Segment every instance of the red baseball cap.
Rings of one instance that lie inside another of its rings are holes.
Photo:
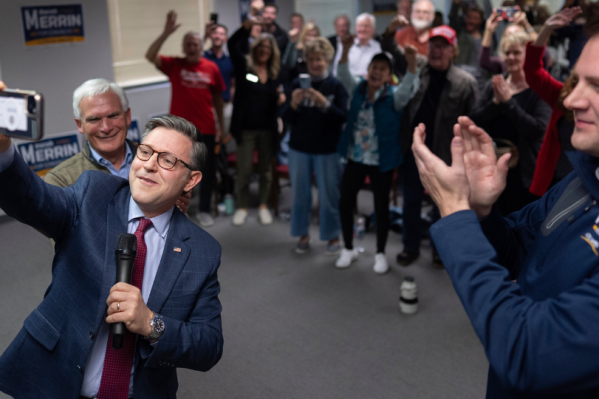
[[[455,30],[450,27],[446,25],[442,25],[432,29],[430,32],[430,36],[429,39],[432,39],[434,37],[442,37],[448,41],[448,43],[454,46],[457,44],[457,36]]]

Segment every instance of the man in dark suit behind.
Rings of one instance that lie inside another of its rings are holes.
[[[337,66],[341,57],[343,47],[341,43],[341,40],[350,34],[350,21],[347,15],[343,14],[344,15],[339,15],[334,19],[334,24],[336,35],[328,37],[328,39],[332,45],[335,50],[335,54],[334,59],[332,65],[333,76],[336,76],[337,72]]]
[[[30,170],[15,150],[9,137],[0,136],[0,207],[9,215],[39,230],[56,241],[51,283],[42,302],[25,320],[24,327],[0,358],[0,390],[17,398],[160,398],[175,397],[178,386],[176,371],[177,366],[206,372],[220,360],[223,344],[217,271],[220,263],[221,247],[213,238],[186,218],[174,204],[182,193],[191,190],[201,179],[201,165],[206,155],[206,147],[197,141],[197,130],[185,119],[165,115],[148,122],[127,180],[96,171],[85,171],[72,187],[61,188],[45,183]],[[131,284],[116,283],[115,247],[119,234],[136,232],[137,250]],[[127,329],[122,349],[112,349],[110,324],[123,321]]]

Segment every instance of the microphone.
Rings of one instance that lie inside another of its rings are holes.
[[[122,282],[130,284],[132,271],[137,249],[137,240],[135,235],[124,233],[118,236],[117,247],[115,251],[116,257],[116,266],[117,270],[116,277],[116,283]],[[112,345],[114,349],[120,349],[122,348],[124,336],[127,330],[125,325],[122,321],[117,323],[113,323],[111,327],[113,338]]]

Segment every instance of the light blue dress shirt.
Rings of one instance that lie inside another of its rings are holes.
[[[156,217],[150,219],[153,225],[146,230],[144,237],[147,248],[147,252],[141,293],[145,303],[147,304],[162,256],[174,207],[168,211]],[[100,386],[105,355],[109,333],[109,324],[103,321],[98,331],[86,364],[82,389],[80,395],[88,397],[95,397]],[[127,233],[134,234],[139,224],[139,218],[144,217],[143,213],[131,196],[129,202]],[[0,172],[4,171],[13,162],[16,150],[13,143],[8,150],[0,154]],[[129,389],[129,397],[133,396],[133,385],[134,365],[131,371],[131,377]],[[159,341],[152,344],[154,346],[158,345]]]
[[[150,219],[153,225],[146,230],[144,237],[147,248],[146,262],[144,272],[143,282],[141,291],[144,302],[147,304],[150,294],[163,252],[174,207],[168,211],[156,217]],[[98,332],[86,364],[82,389],[80,395],[92,398],[99,392],[109,334],[109,324],[103,321]],[[130,196],[127,233],[133,234],[136,230],[139,224],[139,218],[144,217],[143,213],[135,202]],[[133,384],[134,366],[132,366],[129,390],[129,397],[133,397]],[[156,341],[153,346],[158,345]]]
[[[126,153],[125,158],[123,162],[118,171],[111,162],[105,159],[90,146],[90,151],[94,159],[101,165],[107,168],[110,172],[113,175],[128,179],[131,165],[133,159],[133,155],[129,145],[125,142]]]

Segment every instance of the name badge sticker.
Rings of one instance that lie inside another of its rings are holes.
[[[246,79],[251,82],[256,83],[259,81],[259,77],[253,74],[249,73],[247,74],[246,75]]]

